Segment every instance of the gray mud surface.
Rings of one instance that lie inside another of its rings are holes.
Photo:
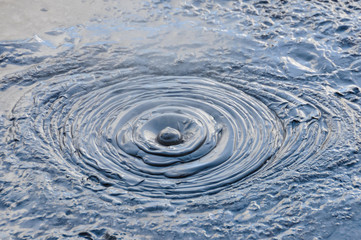
[[[0,4],[0,129],[0,239],[292,239],[358,239],[361,235],[361,167],[360,161],[361,107],[361,1],[337,1],[205,1],[201,0],[185,1],[48,1],[2,0]]]

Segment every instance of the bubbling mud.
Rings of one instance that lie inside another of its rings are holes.
[[[44,113],[47,108],[47,114],[36,116],[34,136],[43,140],[43,144],[52,145],[57,151],[61,160],[80,166],[89,174],[94,171],[114,181],[121,188],[137,192],[142,195],[157,197],[165,196],[171,198],[188,198],[219,191],[257,171],[270,160],[274,159],[284,141],[284,131],[281,120],[260,101],[231,86],[209,79],[193,77],[165,77],[146,76],[122,81],[115,79],[104,79],[101,84],[87,81],[64,88],[64,83],[60,81],[49,84],[53,90],[34,89],[32,93],[38,101],[32,108]]]
[[[337,139],[330,135],[341,131],[342,127],[333,118],[335,108],[331,109],[310,98],[306,100],[300,98],[290,92],[280,90],[275,86],[244,83],[239,79],[234,82],[230,81],[226,84],[208,78],[177,76],[142,76],[125,78],[120,80],[116,77],[92,80],[85,76],[79,75],[76,83],[69,84],[64,80],[56,78],[48,82],[45,92],[43,84],[31,90],[31,98],[36,99],[35,104],[27,105],[30,101],[25,96],[13,112],[26,112],[36,118],[17,121],[20,126],[32,134],[37,143],[56,150],[58,160],[76,167],[87,176],[95,175],[102,176],[114,186],[125,191],[132,191],[144,196],[176,199],[191,198],[224,190],[250,176],[271,175],[283,167],[296,167],[305,161],[309,164],[321,154],[323,149]]]

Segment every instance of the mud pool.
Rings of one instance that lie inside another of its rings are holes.
[[[171,1],[45,1],[5,0],[0,3],[3,14],[0,19],[0,239],[278,239],[358,239],[361,235],[361,165],[360,161],[361,107],[361,1],[251,1]]]

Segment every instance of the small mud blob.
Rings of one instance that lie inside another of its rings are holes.
[[[161,144],[165,146],[177,145],[183,142],[181,133],[176,129],[169,127],[167,127],[160,131],[160,132],[158,136],[157,137],[157,141]]]

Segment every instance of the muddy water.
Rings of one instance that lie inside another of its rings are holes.
[[[3,1],[0,5],[6,14],[1,16],[0,63],[0,145],[1,149],[0,190],[0,238],[7,239],[283,239],[356,239],[360,234],[361,167],[359,162],[361,102],[360,39],[361,4],[356,1],[325,1],[319,2],[291,1],[136,1],[95,1],[51,3],[44,1],[24,2]]]

